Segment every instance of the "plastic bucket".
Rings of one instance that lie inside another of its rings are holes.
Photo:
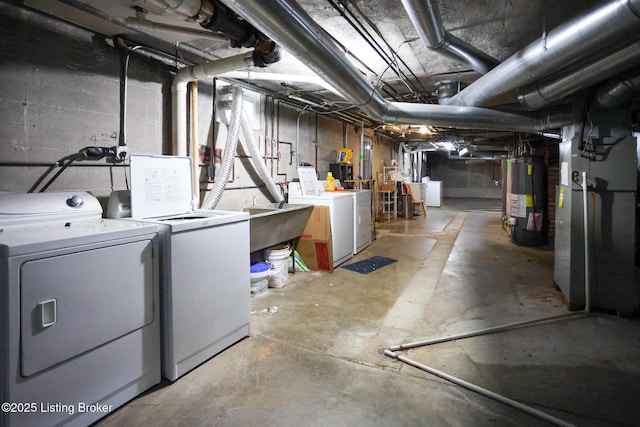
[[[285,285],[288,277],[288,259],[291,253],[291,248],[287,246],[281,249],[273,249],[268,252],[268,260],[273,266],[272,273],[269,277],[268,286],[272,288],[280,288]]]
[[[264,292],[268,288],[269,277],[271,272],[270,265],[265,262],[260,262],[251,264],[250,272],[251,294],[254,295]]]

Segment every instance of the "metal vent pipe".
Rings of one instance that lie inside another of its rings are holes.
[[[445,104],[454,105],[481,106],[498,97],[513,91],[567,66],[592,56],[594,52],[618,49],[640,38],[640,0],[615,0],[603,3],[586,13],[550,31],[545,39],[538,39],[500,64],[490,72],[484,75],[455,96],[447,100]]]
[[[623,77],[606,83],[597,89],[593,106],[600,109],[609,109],[614,108],[630,100],[634,94],[640,92],[640,68],[637,68]]]
[[[497,65],[499,61],[449,33],[443,26],[437,0],[402,0],[403,5],[408,15],[419,35],[423,43],[426,47],[463,64],[470,66],[472,69],[480,73],[485,74]]]
[[[474,129],[519,131],[520,132],[539,132],[543,130],[560,127],[571,123],[571,115],[569,111],[544,112],[539,115],[523,113],[519,114],[474,107],[455,107],[443,105],[387,102],[350,62],[344,53],[335,44],[324,30],[293,0],[274,0],[267,2],[259,2],[248,0],[221,0],[228,6],[266,34],[315,71],[318,75],[340,91],[366,114],[378,121],[388,124],[413,124]]]
[[[620,50],[587,65],[581,64],[557,77],[544,79],[519,91],[518,100],[524,106],[534,109],[543,107],[563,98],[580,89],[585,88],[614,76],[640,63],[640,40]]]

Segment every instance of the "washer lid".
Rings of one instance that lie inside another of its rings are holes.
[[[131,212],[132,218],[143,219],[188,214],[194,212],[193,182],[191,157],[148,155],[131,155],[130,159],[131,181]]]

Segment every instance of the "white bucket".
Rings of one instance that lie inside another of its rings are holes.
[[[268,261],[275,267],[272,268],[268,283],[268,286],[272,288],[280,288],[285,285],[288,277],[288,259],[291,253],[291,249],[288,246],[281,249],[273,249],[268,252]]]
[[[267,289],[271,270],[267,268],[267,270],[259,272],[251,272],[250,274],[251,290],[251,294],[254,295],[259,294],[263,292]]]

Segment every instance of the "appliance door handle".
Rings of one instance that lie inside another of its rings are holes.
[[[45,328],[49,327],[53,325],[57,322],[57,303],[56,299],[52,299],[44,301],[38,303],[37,306],[39,308],[41,321],[41,327]]]

